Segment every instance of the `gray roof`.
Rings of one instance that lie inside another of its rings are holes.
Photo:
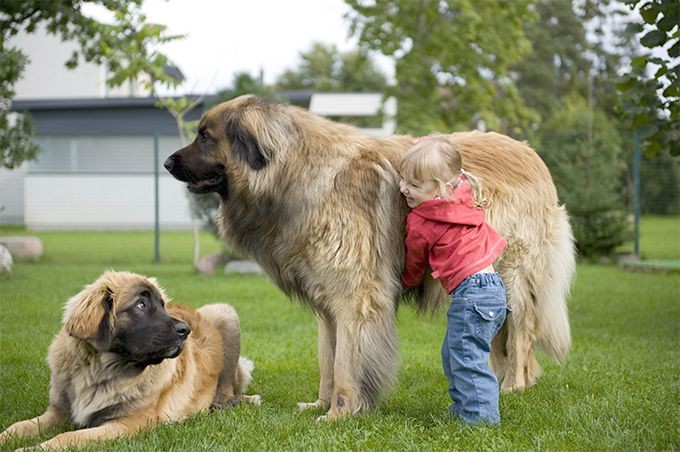
[[[14,101],[11,109],[15,111],[28,111],[33,118],[36,129],[36,135],[116,135],[177,135],[177,123],[170,113],[156,106],[157,98],[147,97],[140,98],[65,99],[34,100]],[[199,119],[204,108],[200,104],[185,116],[187,120]]]
[[[169,112],[157,106],[157,97],[122,97],[118,98],[45,99],[25,100],[12,101],[12,111],[31,113],[36,127],[36,135],[177,135],[176,121]],[[307,91],[290,91],[278,93],[291,103],[308,107],[312,93]],[[186,115],[186,120],[195,120],[200,118],[205,107],[215,101],[216,96],[206,96],[194,109]],[[186,96],[193,99],[199,96]]]

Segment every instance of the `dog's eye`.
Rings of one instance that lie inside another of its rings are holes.
[[[200,129],[198,132],[200,137],[204,140],[207,140],[209,138],[207,133],[206,130],[207,129]]]
[[[138,303],[136,305],[137,308],[140,309],[145,310],[147,306],[145,301],[138,301]]]

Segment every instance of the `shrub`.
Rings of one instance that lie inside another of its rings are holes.
[[[579,254],[589,258],[610,254],[620,245],[630,238],[629,228],[626,219],[626,204],[622,187],[622,175],[625,168],[620,138],[616,129],[603,112],[589,107],[585,100],[577,96],[568,96],[563,105],[543,127],[541,154],[552,173],[560,199],[566,206],[570,215]]]

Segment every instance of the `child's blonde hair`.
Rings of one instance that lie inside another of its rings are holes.
[[[434,134],[420,139],[406,152],[401,161],[399,170],[402,177],[417,180],[423,182],[433,181],[439,185],[439,190],[442,197],[449,199],[451,194],[457,183],[459,175],[464,175],[471,187],[474,200],[478,207],[488,207],[489,203],[483,196],[482,187],[482,179],[462,169],[462,156],[456,144],[451,141],[445,134]]]

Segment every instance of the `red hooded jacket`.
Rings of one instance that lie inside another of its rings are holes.
[[[440,280],[447,293],[451,293],[465,278],[490,265],[501,254],[507,243],[485,220],[485,212],[476,206],[469,183],[463,180],[454,191],[452,200],[436,199],[425,201],[410,211],[406,220],[406,251],[404,267],[401,279],[402,285],[407,288],[414,288],[420,285],[426,269],[429,263],[432,270],[432,278]]]

